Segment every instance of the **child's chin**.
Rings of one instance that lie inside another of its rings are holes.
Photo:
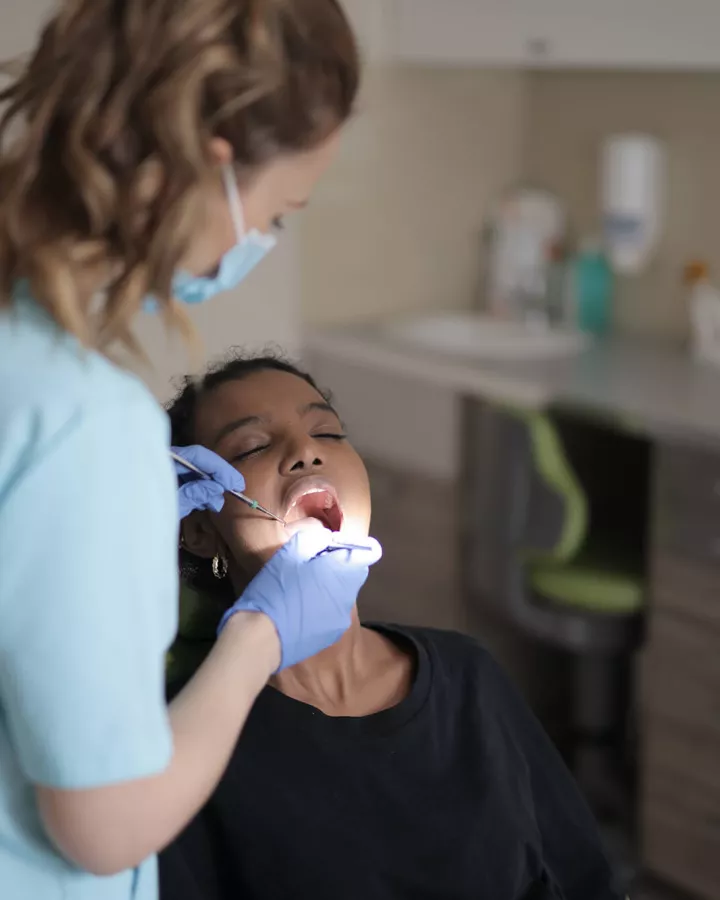
[[[293,522],[284,527],[278,525],[270,536],[263,533],[262,537],[268,539],[261,544],[257,535],[253,535],[256,540],[255,546],[251,546],[245,541],[242,568],[252,579],[275,554],[279,550],[296,534],[302,531],[318,529],[322,530],[325,526],[316,518],[305,518]]]

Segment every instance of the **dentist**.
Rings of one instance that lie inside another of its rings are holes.
[[[350,624],[350,613],[379,547],[366,554],[323,554],[331,536],[324,530],[296,534],[245,590],[206,663],[168,710],[164,700],[164,655],[176,632],[178,518],[197,508],[220,509],[225,489],[244,489],[236,469],[201,448],[182,448],[186,457],[214,476],[205,482],[173,469],[168,456],[168,422],[143,385],[112,360],[118,344],[135,353],[132,326],[140,311],[152,306],[169,327],[190,333],[183,307],[235,286],[273,246],[283,217],[302,207],[335,153],[339,131],[352,113],[358,85],[358,59],[351,30],[336,0],[64,0],[46,27],[24,73],[1,94],[0,151],[0,881],[3,896],[18,900],[150,900],[157,897],[155,853],[175,836],[203,804],[220,777],[256,697],[272,673],[334,643]]]

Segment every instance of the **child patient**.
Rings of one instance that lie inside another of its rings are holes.
[[[543,731],[487,652],[467,636],[425,629],[383,625],[363,626],[356,615],[352,627],[336,646],[276,676],[259,697],[221,783],[204,809],[160,859],[163,900],[492,900],[560,898],[567,900],[614,900],[619,897],[590,814],[573,781]],[[288,521],[313,519],[355,543],[368,535],[371,505],[367,472],[330,401],[309,376],[277,358],[237,359],[188,384],[170,408],[173,444],[204,444],[238,467],[247,481],[247,494]],[[229,496],[221,513],[196,512],[183,523],[181,554],[185,579],[203,596],[204,610],[219,618],[287,536],[281,526]]]

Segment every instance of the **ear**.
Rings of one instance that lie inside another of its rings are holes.
[[[200,558],[211,559],[222,550],[221,539],[210,518],[208,511],[202,510],[196,510],[186,517],[181,524],[181,533],[182,545],[192,554]]]
[[[215,137],[210,140],[208,147],[210,158],[218,165],[226,165],[232,162],[234,155],[232,147],[229,142],[222,138]]]

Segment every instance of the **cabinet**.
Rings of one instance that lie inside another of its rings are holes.
[[[642,667],[641,714],[642,758],[641,833],[644,865],[656,874],[706,900],[720,899],[720,454],[662,445],[658,451],[651,585],[651,613]]]
[[[357,31],[365,57],[372,63],[395,61],[429,65],[496,66],[539,68],[581,67],[586,68],[706,70],[720,69],[720,4],[715,0],[341,0]],[[2,0],[0,12],[0,62],[27,52],[35,39],[40,25],[54,5],[52,0]]]
[[[391,22],[393,55],[396,60],[418,64],[506,66],[536,68],[556,68],[560,67],[699,70],[720,68],[720,4],[713,0],[386,0],[392,8]]]

